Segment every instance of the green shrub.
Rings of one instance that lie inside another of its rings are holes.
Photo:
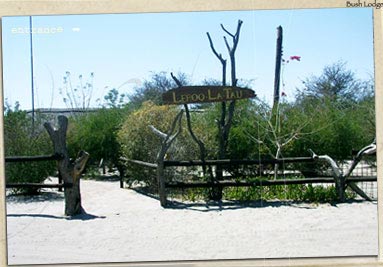
[[[276,200],[283,201],[292,201],[312,203],[334,203],[338,202],[335,186],[312,185],[310,184],[306,185],[302,184],[303,185],[285,185],[263,186],[235,187],[225,187],[223,191],[223,199],[231,201],[242,201],[242,202],[263,200],[264,201]],[[209,188],[188,188],[180,190],[173,189],[168,191],[168,197],[185,201],[208,201]],[[356,194],[347,190],[346,191],[346,199],[355,199]]]
[[[90,154],[90,159],[89,164],[94,165],[98,164],[102,158],[104,162],[111,167],[118,165],[118,160],[120,156],[120,148],[117,139],[117,133],[129,109],[127,108],[103,108],[93,112],[71,118],[68,133],[68,147],[70,155],[74,157],[79,151],[84,150]]]
[[[26,111],[13,110],[6,108],[4,119],[4,142],[5,156],[23,156],[46,155],[51,155],[53,152],[53,146],[48,134],[42,125],[45,120],[45,118],[39,114],[35,114],[35,122],[32,134],[32,117],[25,112]],[[7,183],[41,183],[50,175],[54,174],[56,169],[56,163],[53,161],[43,161],[41,162],[7,163],[5,167],[5,174]],[[33,194],[38,192],[38,189],[24,188],[14,190],[15,193],[20,193]]]
[[[118,141],[121,147],[122,156],[126,158],[148,162],[155,163],[157,158],[157,154],[161,147],[161,139],[148,127],[152,125],[157,129],[164,133],[168,132],[175,117],[179,110],[176,106],[158,106],[150,102],[144,102],[142,107],[128,115],[121,128],[118,134]],[[186,126],[185,117],[182,120],[183,125],[181,134],[175,139],[166,156],[167,159],[176,159],[180,160],[195,159],[199,156],[197,146],[189,136]],[[148,187],[156,187],[155,178],[155,170],[133,164],[126,164],[127,171],[128,183],[132,183],[136,181],[144,182]],[[168,175],[169,180],[175,178],[177,175],[173,172]]]

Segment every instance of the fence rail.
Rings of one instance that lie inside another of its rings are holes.
[[[122,160],[126,162],[128,162],[143,166],[153,168],[157,168],[158,166],[158,165],[154,163],[150,163],[138,160],[134,160],[128,159],[121,157],[123,158],[119,158]]]
[[[54,154],[52,155],[47,155],[29,156],[11,156],[5,157],[5,162],[24,162],[39,161],[58,160],[63,159],[63,157],[62,155]]]
[[[64,158],[63,155],[58,154],[54,154],[52,155],[48,155],[26,156],[11,156],[5,157],[5,162],[8,163],[32,162],[34,162],[60,160]],[[62,179],[60,173],[59,175],[59,183],[57,184],[34,183],[6,183],[6,188],[32,188],[36,189],[41,188],[58,188],[60,192],[61,190],[62,192],[62,188],[69,188],[73,186],[73,184],[65,183],[62,182]]]
[[[73,186],[73,184],[66,183],[52,184],[31,183],[7,183],[6,186],[6,188],[23,188],[27,187],[32,188],[69,188]]]
[[[317,178],[288,179],[266,180],[261,179],[250,181],[239,181],[227,180],[212,182],[202,181],[180,182],[173,182],[165,183],[167,188],[209,188],[218,186],[223,187],[237,187],[260,186],[287,185],[305,184],[324,183],[335,183],[334,177],[319,177]],[[378,179],[375,177],[353,177],[348,180],[347,178],[348,182],[358,182],[375,181]]]
[[[295,163],[313,162],[316,160],[311,157],[296,157],[294,158],[274,159],[252,160],[237,160],[233,159],[217,160],[207,160],[203,161],[199,160],[185,161],[164,161],[164,167],[168,167],[175,166],[173,167],[182,166],[186,166],[184,167],[193,166],[214,166],[237,165],[249,165],[272,164]]]

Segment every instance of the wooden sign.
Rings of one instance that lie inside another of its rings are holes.
[[[238,87],[228,86],[185,86],[173,89],[163,93],[162,98],[164,104],[180,104],[197,103],[218,102],[236,100],[255,97],[256,95],[254,91],[250,89]]]

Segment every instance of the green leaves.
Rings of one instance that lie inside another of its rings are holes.
[[[68,132],[68,145],[71,155],[75,156],[80,150],[85,150],[91,155],[91,163],[99,162],[102,158],[107,164],[116,165],[118,161],[120,148],[117,139],[117,132],[119,129],[125,116],[129,113],[129,107],[123,108],[102,108],[96,111],[86,114],[71,118],[69,131]]]
[[[294,103],[293,109],[300,111],[296,120],[307,120],[306,132],[293,149],[295,154],[305,153],[301,150],[310,148],[319,154],[327,154],[336,159],[341,160],[347,159],[351,157],[351,150],[360,148],[371,142],[375,136],[375,119],[374,94],[370,81],[362,82],[356,79],[354,75],[351,71],[347,70],[344,63],[337,63],[333,65],[325,67],[321,76],[306,80],[304,88],[299,93]]]

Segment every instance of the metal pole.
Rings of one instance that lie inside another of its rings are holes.
[[[35,113],[34,102],[34,73],[33,54],[33,44],[32,25],[32,16],[29,16],[30,36],[30,56],[31,62],[30,60],[31,66],[31,84],[32,102],[32,134],[34,134]]]

